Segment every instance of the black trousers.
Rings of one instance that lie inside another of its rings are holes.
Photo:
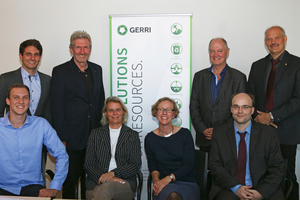
[[[28,185],[21,188],[21,190],[20,195],[17,195],[9,192],[1,188],[0,189],[0,195],[13,196],[26,196],[37,197],[39,196],[39,192],[40,190],[46,188],[43,186],[38,184],[34,184],[32,185]]]
[[[79,179],[80,177],[81,183],[81,199],[85,199],[85,190],[86,192],[85,185],[85,172],[83,167],[84,163],[85,155],[86,150],[68,150],[67,148],[67,152],[69,156],[69,169],[67,177],[63,185],[63,192],[62,197],[65,199],[75,199],[75,188],[77,188]]]
[[[296,157],[297,145],[285,145],[281,144],[280,146],[283,158],[288,160],[287,172],[286,177],[292,180],[293,184],[292,190],[289,198],[287,199],[290,200],[299,200],[299,186],[295,172],[295,165]]]

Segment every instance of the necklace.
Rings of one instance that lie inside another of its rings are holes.
[[[168,137],[172,135],[173,134],[174,126],[172,126],[172,130],[170,134],[164,135],[161,133],[159,128],[158,127],[159,133],[162,137]]]

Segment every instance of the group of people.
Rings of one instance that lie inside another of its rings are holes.
[[[291,54],[285,50],[287,39],[284,29],[279,26],[272,26],[265,31],[265,45],[269,52],[267,56],[253,63],[247,82],[245,75],[239,71],[230,67],[226,61],[229,51],[227,43],[223,38],[212,39],[209,44],[209,55],[212,66],[196,73],[193,82],[190,103],[190,112],[193,126],[196,132],[196,145],[203,151],[209,152],[209,168],[214,181],[210,193],[210,199],[283,199],[280,183],[282,179],[283,169],[283,158],[287,160],[287,167],[286,176],[294,182],[289,199],[299,199],[299,187],[295,172],[295,166],[297,146],[300,142],[300,58]],[[239,95],[231,96],[237,93],[248,93]],[[238,179],[241,172],[243,179]],[[245,158],[240,162],[240,156]],[[269,125],[270,127],[260,125],[262,124]]]
[[[81,199],[133,199],[137,187],[136,175],[141,166],[141,145],[138,133],[126,126],[128,113],[124,103],[117,97],[110,97],[105,100],[101,66],[88,61],[92,46],[91,37],[84,31],[75,31],[70,38],[69,51],[73,55],[70,61],[53,68],[52,77],[38,71],[38,67],[41,60],[43,50],[39,41],[35,39],[26,40],[20,44],[19,55],[22,66],[17,70],[1,74],[0,79],[0,150],[2,154],[0,161],[0,195],[12,195],[48,197],[55,197],[60,189],[63,188],[63,198],[71,199],[75,198],[75,189],[81,180]],[[49,190],[45,188],[45,184],[42,157],[45,151],[49,152],[56,160],[54,177],[50,184]],[[190,165],[179,172],[174,171],[171,177],[178,182],[186,179],[186,175],[190,175],[190,179],[195,181],[195,173]],[[193,162],[193,141],[189,131],[185,128],[183,132],[188,134],[180,134],[186,141],[181,145],[189,144],[189,152],[179,156],[189,155],[188,162]],[[164,122],[165,110],[160,110],[156,112]],[[176,106],[177,112],[179,112],[174,101],[168,98],[172,103],[171,113]],[[173,133],[180,132],[180,128],[171,126],[175,129]],[[172,171],[181,165],[171,167]],[[171,114],[168,106],[167,115]],[[172,118],[168,118],[169,126]],[[157,196],[160,191],[154,192]],[[155,182],[160,177],[156,176]],[[197,188],[196,184],[192,185]],[[160,186],[160,190],[164,187]]]
[[[85,198],[85,179],[84,162],[87,141],[91,130],[99,127],[105,98],[103,84],[101,66],[88,61],[92,46],[91,36],[84,31],[75,31],[70,38],[69,50],[72,55],[71,60],[54,68],[52,78],[37,70],[42,57],[43,48],[39,41],[35,39],[26,40],[20,44],[19,55],[22,66],[17,70],[1,74],[0,79],[0,114],[1,120],[0,124],[1,144],[1,153],[7,155],[0,159],[0,194],[9,195],[28,195],[22,189],[35,191],[34,196],[56,196],[58,190],[63,187],[63,198],[75,198],[75,188],[81,176],[82,198]],[[41,192],[40,188],[31,186],[45,187],[45,181],[42,177],[41,160],[42,151],[47,151],[56,159],[54,180],[51,181],[50,188],[51,193]],[[14,111],[10,99],[14,100],[15,109]],[[17,117],[19,123],[15,126],[15,116]],[[6,134],[11,134],[11,140]],[[39,135],[38,139],[32,139]],[[22,135],[25,130],[27,134]],[[20,90],[24,93],[19,94]]]
[[[19,57],[22,64],[20,69],[0,75],[0,146],[0,151],[3,155],[0,159],[0,195],[12,195],[54,197],[63,187],[63,198],[71,199],[75,197],[75,187],[81,180],[81,199],[133,199],[137,187],[136,175],[141,166],[141,147],[138,133],[126,126],[128,114],[127,108],[117,96],[105,99],[101,66],[88,61],[92,46],[91,37],[84,31],[76,31],[71,35],[69,50],[73,56],[70,61],[53,68],[52,78],[37,70],[42,54],[42,45],[35,39],[27,40],[20,44]],[[203,151],[209,152],[209,169],[214,181],[211,188],[210,199],[283,199],[283,193],[280,186],[283,177],[284,159],[288,160],[287,175],[293,182],[293,188],[289,199],[299,199],[299,188],[295,173],[296,146],[300,141],[299,129],[300,113],[300,58],[290,54],[285,49],[287,38],[284,29],[278,26],[273,26],[265,31],[265,44],[271,54],[253,63],[248,80],[242,72],[228,66],[226,61],[230,51],[224,38],[213,38],[209,44],[209,55],[212,66],[196,73],[193,82],[190,103],[190,112],[193,125],[196,132],[196,145]],[[178,116],[179,110],[174,100],[164,96],[151,107],[153,117],[157,118],[158,128],[147,134],[144,141],[149,171],[153,181],[153,199],[161,200],[200,199],[200,192],[194,168],[195,155],[193,137],[188,129],[172,125],[172,120]],[[43,146],[56,159],[54,179],[51,181],[50,188],[46,189],[41,170]]]

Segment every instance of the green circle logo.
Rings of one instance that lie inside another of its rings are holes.
[[[180,117],[176,117],[178,118],[173,119],[171,123],[173,124],[171,125],[178,126],[180,127],[182,124],[182,119]]]
[[[182,32],[183,28],[181,24],[177,23],[174,23],[171,27],[171,31],[174,35],[178,35]]]
[[[182,51],[183,50],[182,45],[178,43],[174,43],[171,47],[171,52],[175,55],[179,55]]]
[[[120,25],[117,30],[118,34],[122,36],[126,34],[128,30],[126,26],[124,25]]]
[[[175,63],[171,65],[171,71],[174,75],[178,75],[182,72],[183,68],[182,68],[181,64],[177,63]]]
[[[182,101],[180,99],[176,98],[174,98],[174,100],[179,110],[182,108]]]
[[[181,82],[177,81],[173,81],[171,84],[171,89],[172,91],[177,93],[181,91],[183,87]]]

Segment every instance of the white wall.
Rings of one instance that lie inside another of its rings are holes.
[[[227,40],[231,50],[228,60],[229,65],[242,71],[248,76],[250,68],[252,62],[266,55],[267,53],[263,40],[265,28],[274,25],[280,25],[285,28],[288,38],[287,49],[290,53],[300,56],[300,26],[297,24],[300,18],[300,1],[296,0],[260,0],[226,0],[154,0],[150,1],[142,0],[112,0],[108,1],[102,0],[45,0],[41,1],[35,0],[1,0],[0,13],[0,28],[1,32],[0,43],[0,73],[10,71],[20,67],[18,52],[19,44],[26,39],[35,38],[40,41],[44,49],[40,70],[50,75],[53,67],[70,59],[68,48],[70,35],[76,30],[85,30],[92,36],[93,46],[90,60],[99,64],[103,67],[106,96],[110,95],[109,29],[109,14],[141,14],[164,13],[193,13],[193,73],[210,65],[207,52],[209,40],[214,37],[223,37]],[[297,176],[300,177],[300,169]]]

